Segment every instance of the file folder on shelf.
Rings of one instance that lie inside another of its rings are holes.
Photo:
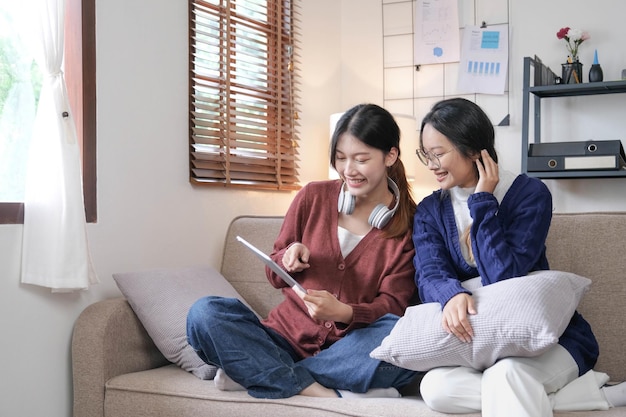
[[[593,155],[620,155],[624,156],[624,151],[622,145],[621,140],[610,140],[596,141],[591,140],[587,141],[561,142],[552,142],[530,143],[528,156],[570,156]]]
[[[626,157],[620,140],[608,140],[604,141],[554,142],[530,144],[527,163],[527,171],[532,172],[579,170],[618,170],[626,166]]]

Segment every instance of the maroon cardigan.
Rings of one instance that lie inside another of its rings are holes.
[[[286,215],[270,256],[281,266],[284,253],[291,243],[300,242],[306,245],[311,252],[308,269],[291,275],[307,289],[326,290],[354,309],[353,321],[348,325],[332,322],[316,321],[310,317],[302,300],[272,270],[266,269],[269,281],[275,288],[281,288],[286,299],[271,311],[264,324],[275,330],[288,340],[294,348],[303,358],[313,355],[338,340],[353,329],[365,327],[387,313],[402,315],[415,292],[413,259],[414,249],[410,231],[401,239],[384,238],[380,230],[372,228],[346,258],[342,256],[337,235],[338,221],[337,203],[341,185],[339,180],[308,183],[295,197]]]

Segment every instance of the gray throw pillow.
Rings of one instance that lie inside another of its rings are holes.
[[[194,302],[203,297],[210,295],[243,299],[226,279],[217,271],[210,267],[202,266],[170,269],[162,269],[112,274],[115,282],[152,339],[165,358],[201,379],[211,379],[215,376],[216,368],[203,362],[187,342],[186,327],[186,320],[189,309]]]
[[[369,356],[405,368],[417,371],[427,371],[435,367],[450,366],[464,366],[482,370],[494,364],[499,358],[515,356],[527,357],[539,355],[557,343],[568,324],[582,297],[591,283],[589,279],[567,272],[551,270],[534,272],[527,276],[508,279],[485,287],[480,286],[480,277],[470,280],[469,285],[478,283],[478,289],[468,288],[472,291],[478,314],[469,317],[475,335],[471,343],[461,342],[456,336],[446,333],[441,326],[442,314],[440,303],[427,303],[409,307],[390,333]]]

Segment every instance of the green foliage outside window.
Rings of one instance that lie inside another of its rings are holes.
[[[15,56],[15,52],[6,38],[0,38],[0,116],[3,112],[4,104],[13,85],[18,80],[18,74],[16,74],[16,69],[11,57]],[[35,60],[32,61],[30,78],[36,102],[38,100],[42,82],[41,74]]]
[[[27,159],[34,119],[42,84],[42,75],[32,56],[27,38],[26,26],[19,24],[18,13],[24,10],[18,8],[17,3],[11,0],[0,0],[0,179],[0,202],[9,201],[22,201]]]
[[[8,59],[9,54],[5,51],[8,49],[8,43],[6,38],[2,37],[0,40],[0,114],[2,114],[5,101],[8,95],[10,89],[14,81],[14,77],[10,69],[10,63]]]

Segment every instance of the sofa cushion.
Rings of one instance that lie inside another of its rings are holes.
[[[217,368],[203,362],[187,342],[186,321],[188,311],[193,303],[204,296],[213,295],[243,299],[225,278],[213,268],[200,266],[172,269],[161,269],[113,274],[114,280],[157,347],[166,359],[202,379],[213,379]]]
[[[469,317],[474,333],[472,343],[461,342],[456,336],[446,333],[441,326],[442,314],[440,303],[428,303],[409,307],[391,332],[370,355],[374,358],[417,371],[424,371],[443,366],[465,366],[482,370],[492,365],[500,358],[511,356],[534,356],[542,353],[556,343],[568,324],[581,298],[590,285],[591,280],[569,272],[551,270],[534,272],[524,277],[513,278],[483,287],[480,286],[480,278],[471,279],[467,285],[473,294],[478,314]],[[472,284],[478,284],[476,289],[471,288]]]
[[[211,381],[202,381],[174,366],[170,365],[159,368],[117,376],[107,381],[104,410],[107,417],[139,417],[164,416],[187,417],[212,416],[234,417],[242,416],[301,417],[344,417],[348,416],[371,417],[404,417],[408,416],[437,417],[442,415],[429,409],[418,396],[399,398],[323,398],[298,395],[284,399],[261,399],[252,397],[245,391],[219,391]],[[479,413],[465,414],[463,417],[480,417]]]

